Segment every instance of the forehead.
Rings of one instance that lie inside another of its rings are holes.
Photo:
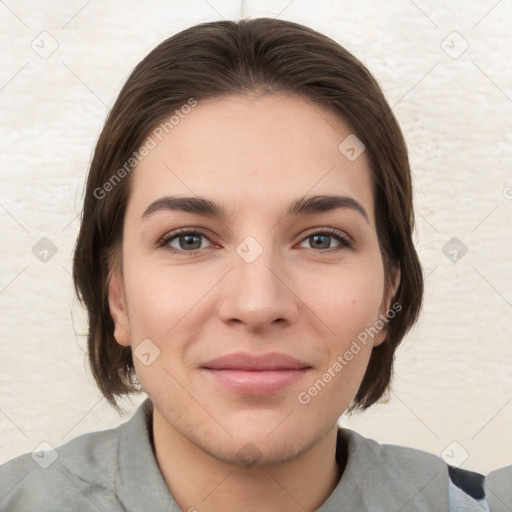
[[[134,170],[130,205],[141,213],[148,203],[164,195],[200,195],[229,204],[238,210],[258,205],[260,210],[270,211],[288,202],[289,198],[307,195],[336,194],[353,197],[364,206],[373,220],[373,200],[369,164],[365,152],[354,160],[349,160],[338,147],[351,133],[350,127],[332,111],[296,95],[274,94],[263,96],[231,96],[201,101],[169,129],[150,133],[154,146]]]

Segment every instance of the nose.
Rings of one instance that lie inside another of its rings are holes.
[[[300,301],[293,291],[293,281],[290,275],[278,261],[279,256],[252,239],[246,245],[240,244],[232,259],[233,267],[223,281],[222,294],[219,307],[219,315],[224,322],[244,324],[250,332],[260,332],[266,329],[293,324],[298,318]]]

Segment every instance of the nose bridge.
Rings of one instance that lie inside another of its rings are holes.
[[[235,250],[236,256],[234,259],[235,286],[242,288],[237,290],[238,293],[246,293],[251,301],[256,305],[260,299],[269,306],[277,297],[280,294],[278,289],[282,285],[275,275],[275,269],[280,266],[276,260],[276,252],[272,246],[271,236],[259,237],[259,242],[254,236],[247,236],[238,245]]]
[[[275,251],[272,245],[272,237],[268,233],[259,238],[261,242],[257,240],[255,236],[247,236],[236,247],[233,256],[233,268],[226,284],[227,290],[222,300],[220,311],[224,320],[231,320],[236,319],[245,323],[252,328],[260,327],[277,319],[291,321],[296,318],[296,305],[293,295],[284,283],[286,277],[280,275],[283,267],[278,260],[279,251]]]

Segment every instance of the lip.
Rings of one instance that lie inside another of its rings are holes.
[[[281,353],[276,352],[259,355],[254,355],[244,352],[235,352],[207,361],[201,365],[202,368],[218,370],[234,370],[257,371],[284,370],[297,370],[311,367],[311,365],[294,357]]]
[[[248,353],[237,352],[225,355],[202,364],[200,370],[216,383],[236,393],[250,395],[266,395],[276,393],[280,391],[302,379],[311,367],[308,363],[282,353],[269,353],[261,355],[252,355]]]

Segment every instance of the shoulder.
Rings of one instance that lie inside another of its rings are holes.
[[[399,510],[403,512],[429,512],[433,510],[440,512],[449,510],[448,467],[442,458],[424,451],[397,445],[381,444],[348,429],[339,429],[338,435],[347,452],[347,460],[345,470],[340,481],[340,501],[342,494],[350,496],[350,510],[378,511],[383,510]]]
[[[338,434],[347,451],[347,464],[342,479],[346,481],[344,487],[345,494],[351,487],[353,504],[350,509],[359,510],[380,510],[421,511],[478,510],[487,511],[484,487],[484,476],[478,473],[450,466],[439,456],[420,450],[402,446],[380,443],[347,429],[340,429]]]
[[[60,506],[66,505],[77,511],[102,510],[114,510],[109,499],[110,488],[115,479],[119,435],[125,424],[114,429],[84,434],[57,448],[46,448],[19,456],[0,466],[0,511],[18,512],[36,510],[42,512],[56,510],[56,497]]]
[[[485,478],[485,487],[490,507],[491,512],[509,512],[512,508],[512,465],[491,471]]]
[[[374,440],[363,436],[351,430],[345,429],[340,429],[339,434],[346,444],[349,457],[351,456],[360,464],[365,465],[367,470],[373,473],[381,473],[389,478],[400,480],[411,480],[424,481],[424,477],[430,477],[440,472],[443,477],[448,478],[448,466],[441,457],[425,451],[398,445],[388,444],[381,444]]]

